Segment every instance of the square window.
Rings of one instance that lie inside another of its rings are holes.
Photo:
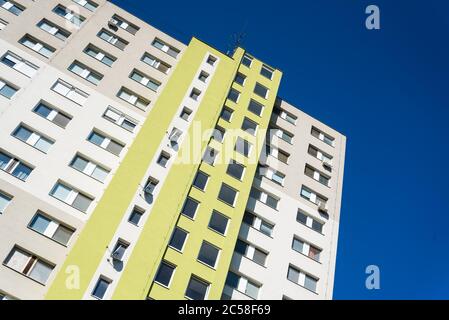
[[[251,120],[245,117],[243,122],[242,125],[242,130],[252,135],[256,135],[257,127],[258,129],[258,124]]]
[[[234,206],[237,196],[237,191],[231,187],[223,183],[220,190],[218,197],[218,198],[231,206]]]
[[[205,299],[207,295],[210,284],[192,275],[189,282],[185,293],[186,297],[191,299],[194,300],[205,300]]]
[[[208,164],[213,166],[217,157],[218,153],[218,151],[208,146],[205,151],[204,155],[203,156],[203,161]]]
[[[206,82],[209,76],[209,74],[203,71],[202,70],[198,78],[198,79],[203,82]]]
[[[163,261],[160,265],[154,281],[164,286],[169,287],[174,272],[176,268],[176,267],[171,264],[168,263]]]
[[[294,268],[290,266],[288,270],[287,279],[295,283],[298,283],[299,281],[300,271],[295,268]]]
[[[316,292],[317,284],[318,280],[308,275],[305,275],[305,278],[304,287],[314,292]]]
[[[213,268],[215,268],[220,250],[220,249],[205,241],[203,241],[198,257],[198,260]]]
[[[227,174],[241,181],[246,167],[232,160],[229,164],[227,170]]]
[[[212,136],[213,136],[213,139],[221,143],[222,142],[224,141],[224,137],[226,130],[223,128],[219,126],[216,126]]]
[[[123,261],[124,256],[128,247],[129,247],[129,244],[121,240],[118,240],[113,250],[112,251],[112,255],[113,260],[118,261]]]
[[[246,78],[246,76],[240,73],[237,73],[237,74],[234,81],[242,86],[244,85]]]
[[[228,218],[222,214],[214,210],[212,213],[209,223],[208,227],[218,232],[223,235],[227,234],[226,233],[229,220],[229,218]]]
[[[191,199],[193,198],[188,197],[185,202],[182,210],[182,214],[192,219],[194,219],[199,203],[198,201]]]
[[[263,65],[260,72],[261,75],[271,80],[273,75],[273,69],[265,65]]]
[[[136,207],[135,206],[133,210],[131,213],[128,221],[133,224],[135,225],[139,225],[139,223],[144,213],[144,210],[140,209]]]
[[[264,266],[265,266],[267,255],[268,257],[268,254],[256,248],[255,249],[253,257],[253,261],[258,264]]]
[[[251,68],[252,61],[253,59],[249,56],[245,54],[242,60],[242,64],[249,68],[250,66]]]
[[[189,121],[189,119],[192,113],[192,110],[188,109],[189,108],[184,107],[180,115],[180,119],[181,118],[186,121]]]
[[[240,95],[240,92],[237,90],[233,88],[230,89],[232,90],[230,90],[228,95],[228,99],[236,103],[237,103]]]
[[[235,147],[235,151],[236,151],[245,156],[248,157],[251,151],[252,146],[249,142],[245,140],[238,136]]]
[[[208,175],[200,171],[199,171],[196,176],[193,185],[199,189],[204,191],[206,187],[209,177]]]
[[[157,163],[163,167],[167,167],[166,166],[170,158],[170,156],[169,154],[165,152],[161,152],[157,161]]]
[[[191,98],[196,101],[197,101],[201,93],[201,91],[195,88],[193,89],[192,90],[190,94],[190,98]]]
[[[187,232],[182,229],[178,227],[176,227],[173,232],[172,236],[169,243],[169,246],[178,250],[182,252],[188,235],[188,232]]]
[[[207,61],[208,64],[212,66],[214,66],[217,60],[217,58],[213,57],[215,56],[209,55]]]
[[[108,288],[111,283],[112,282],[101,277],[100,278],[95,286],[93,291],[92,294],[95,297],[102,300]]]
[[[233,110],[225,106],[222,110],[221,114],[221,118],[228,122],[230,122],[232,117],[233,111]]]
[[[258,83],[257,82],[254,89],[254,93],[259,96],[265,99],[266,97],[267,99],[268,92],[268,88],[267,88],[262,85]]]

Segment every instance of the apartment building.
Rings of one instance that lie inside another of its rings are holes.
[[[187,44],[182,43],[109,2],[102,0],[0,0],[0,238],[0,299],[332,299],[345,150],[345,137],[276,96],[283,74],[239,47],[229,56],[194,38]]]

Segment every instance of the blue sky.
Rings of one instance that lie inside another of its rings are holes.
[[[449,205],[448,201],[449,123],[449,2],[432,0],[408,1],[355,0],[237,1],[172,1],[158,2],[135,0],[114,0],[115,3],[185,43],[194,35],[225,52],[229,47],[232,35],[245,29],[243,46],[252,54],[283,71],[284,77],[279,96],[348,136],[343,199],[334,298],[339,299],[449,299]],[[369,31],[365,28],[365,8],[370,4],[378,5],[381,11],[381,30]],[[372,264],[378,265],[381,273],[379,290],[366,290],[365,285],[365,267]]]

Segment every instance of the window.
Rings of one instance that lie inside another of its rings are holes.
[[[320,258],[321,249],[319,249],[311,244],[307,243],[302,240],[298,238],[294,237],[293,240],[292,245],[292,249],[307,256],[316,261],[319,262]]]
[[[224,141],[224,138],[226,130],[220,126],[217,125],[214,130],[213,135],[212,134],[213,139],[221,143]]]
[[[72,1],[87,9],[90,11],[94,12],[98,6],[95,2],[87,0],[74,0]]]
[[[192,113],[192,110],[188,109],[189,108],[184,107],[180,115],[180,118],[186,121],[189,121],[189,119]]]
[[[145,109],[149,106],[150,102],[150,101],[123,87],[122,87],[118,93],[118,97],[127,102],[135,106],[140,109]]]
[[[33,129],[27,127],[22,124],[13,132],[13,136],[29,145],[34,147],[39,150],[45,153],[49,152],[49,148],[53,145],[54,141],[44,136],[39,133],[33,131]]]
[[[324,133],[320,130],[314,127],[312,127],[311,131],[311,135],[317,138],[322,141],[331,146],[334,146],[335,140],[334,138]]]
[[[193,185],[195,187],[199,189],[204,191],[206,187],[209,177],[208,175],[201,171],[198,171],[194,180]]]
[[[234,80],[234,81],[242,86],[244,86],[245,80],[246,80],[246,76],[238,72]]]
[[[90,205],[94,199],[69,186],[62,182],[57,182],[51,191],[50,195],[59,200],[80,211],[86,213]]]
[[[227,174],[239,180],[242,180],[245,169],[245,166],[233,160],[232,159],[228,166],[227,170]]]
[[[313,292],[316,292],[318,279],[307,274],[303,272],[295,267],[291,266],[289,266],[287,277],[288,279],[289,280]]]
[[[281,118],[294,125],[296,125],[297,117],[289,113],[284,110],[278,109],[280,108],[275,107],[273,111],[273,113],[277,115]]]
[[[285,175],[277,171],[273,171],[271,179],[273,179],[271,180],[281,185],[285,184],[284,183]]]
[[[206,149],[204,154],[202,160],[206,163],[213,166],[216,160],[218,153],[218,151],[213,148],[208,146]]]
[[[202,70],[198,78],[198,79],[203,82],[206,82],[209,76],[209,74],[203,71]]]
[[[302,186],[301,191],[301,196],[306,199],[319,206],[320,206],[320,209],[324,210],[328,210],[326,209],[327,203],[327,198],[324,197],[318,194],[307,187],[306,186]]]
[[[270,81],[272,78],[274,70],[271,68],[265,65],[263,65],[260,72],[261,75],[269,79]]]
[[[135,35],[140,28],[137,26],[122,18],[117,15],[114,15],[111,19],[109,23],[112,25],[122,29],[130,33],[130,34]]]
[[[21,44],[38,53],[42,55],[47,58],[49,58],[56,50],[48,45],[43,43],[27,34],[22,38],[19,41]]]
[[[326,175],[315,169],[309,165],[306,164],[305,169],[305,175],[317,181],[326,186],[329,186],[330,177]]]
[[[96,47],[91,44],[90,44],[84,49],[84,53],[85,53],[90,56],[108,66],[112,66],[113,64],[116,60],[116,58],[102,50]]]
[[[250,151],[251,153],[252,146],[249,142],[238,136],[235,147],[235,151],[236,151],[243,155],[247,157],[249,157]]]
[[[89,160],[83,156],[77,154],[69,165],[76,170],[81,172],[101,182],[104,182],[111,170],[106,169],[94,162]]]
[[[190,98],[191,98],[196,101],[197,101],[201,93],[201,91],[195,88],[193,88],[190,94]]]
[[[259,96],[263,98],[267,98],[268,92],[268,88],[267,88],[262,85],[258,83],[257,82],[254,89],[254,93]]]
[[[98,299],[103,299],[106,292],[108,288],[112,281],[106,279],[102,277],[100,277],[95,286],[92,292],[92,296]]]
[[[249,134],[256,135],[257,127],[258,129],[258,124],[255,122],[245,117],[243,122],[242,125],[242,130],[249,133]]]
[[[280,161],[287,164],[290,156],[287,152],[284,151],[279,149],[273,148],[271,146],[267,145],[267,153],[276,158]]]
[[[182,131],[175,127],[173,127],[168,137],[169,140],[171,145],[174,147],[178,145],[181,137],[183,133]]]
[[[39,211],[38,211],[29,224],[29,228],[49,238],[50,238],[63,245],[67,245],[74,232],[75,231],[71,228],[61,224]]]
[[[0,193],[0,214],[2,214],[4,213],[7,206],[8,206],[12,199],[13,198],[1,192]]]
[[[256,263],[260,265],[265,266],[266,262],[266,257],[267,259],[268,254],[263,251],[256,248],[255,247],[252,260]]]
[[[225,235],[226,234],[229,218],[228,218],[222,214],[217,211],[213,210],[210,221],[209,222],[208,227],[217,232],[223,235]]]
[[[278,184],[282,186],[284,185],[285,175],[282,173],[271,168],[265,168],[259,167],[258,169],[259,175],[265,177]]]
[[[0,95],[1,95],[9,99],[11,99],[18,90],[16,87],[14,87],[10,84],[0,79]]]
[[[261,116],[262,112],[263,112],[264,106],[256,101],[251,99],[248,108],[248,110],[253,113],[259,116]]]
[[[68,68],[69,71],[71,71],[86,80],[96,85],[102,80],[103,76],[99,73],[84,65],[77,61],[74,61]]]
[[[245,54],[242,59],[242,64],[249,68],[250,67],[251,67],[252,62],[253,58],[246,54]]]
[[[274,209],[277,209],[279,199],[272,195],[271,195],[264,191],[254,187],[251,189],[250,196],[253,198],[260,201],[261,202]]]
[[[231,206],[234,206],[237,196],[238,192],[234,189],[226,184],[223,183],[220,190],[218,197],[218,198],[226,203]]]
[[[2,170],[23,181],[26,181],[33,169],[29,166],[25,164],[20,160],[11,156],[10,156],[5,153],[1,151],[0,152],[0,170]]]
[[[236,252],[246,257],[256,263],[263,266],[265,265],[268,254],[265,252],[239,239],[238,239],[236,243],[235,252]]]
[[[174,58],[178,57],[177,56],[180,52],[179,50],[167,44],[161,40],[159,39],[155,39],[152,43],[153,46],[166,53]]]
[[[161,152],[157,161],[157,163],[163,167],[167,167],[166,166],[170,158],[170,156],[169,154],[165,152]]]
[[[86,18],[65,7],[61,5],[57,5],[53,10],[54,13],[73,23],[76,27],[80,27],[83,22]]]
[[[308,152],[311,155],[319,160],[320,160],[323,162],[323,166],[326,170],[331,171],[332,167],[332,156],[326,154],[317,148],[312,145],[309,145]]]
[[[124,50],[129,43],[125,40],[114,35],[108,31],[104,29],[103,29],[96,35],[100,38],[116,47],[121,50]]]
[[[148,53],[145,53],[142,58],[141,60],[145,63],[158,70],[164,73],[165,74],[167,74],[171,68],[172,67],[168,64],[160,60],[152,55]]]
[[[175,266],[164,261],[162,261],[156,274],[155,278],[155,282],[162,285],[166,287],[169,287],[175,270],[176,268]]]
[[[275,226],[271,224],[255,215],[247,211],[246,211],[243,218],[243,222],[254,228],[262,233],[271,237],[274,227]]]
[[[236,103],[237,103],[240,95],[240,92],[237,90],[233,88],[230,89],[230,90],[227,98],[232,101]]]
[[[96,131],[94,131],[88,136],[88,141],[100,147],[101,148],[106,150],[117,156],[119,156],[124,147],[124,145]]]
[[[5,29],[8,24],[8,22],[0,18],[0,31]]]
[[[116,245],[115,245],[111,255],[114,261],[123,261],[126,251],[128,248],[129,247],[129,243],[127,243],[124,241],[120,239],[116,242]]]
[[[51,273],[55,266],[46,262],[40,258],[26,251],[15,246],[8,255],[4,263],[7,266],[40,283],[45,285]]]
[[[134,69],[130,76],[131,80],[132,79],[151,90],[156,91],[158,90],[161,84],[161,83],[155,80],[139,71],[135,69]]]
[[[209,55],[207,59],[207,63],[212,66],[214,66],[217,60],[217,58],[211,55]]]
[[[324,223],[321,222],[311,217],[300,211],[298,211],[296,220],[300,223],[320,233],[322,233]]]
[[[240,276],[230,271],[229,270],[228,275],[226,281],[226,285],[238,291],[240,291],[240,287],[241,285],[246,284],[244,288],[241,288],[244,292],[245,294],[254,299],[258,299],[258,293],[260,289],[260,286],[256,284],[252,281],[242,276]]]
[[[224,120],[228,122],[230,122],[232,117],[233,111],[233,110],[225,106],[224,106],[222,110],[221,115],[220,117]]]
[[[45,119],[46,119],[63,128],[65,128],[72,118],[70,116],[66,115],[63,113],[50,106],[47,103],[41,102],[33,109],[33,112]]]
[[[199,202],[189,197],[187,197],[182,210],[182,214],[192,219],[194,219],[195,215],[199,205]]]
[[[1,58],[1,62],[6,65],[25,75],[30,78],[35,75],[35,74],[39,68],[35,65],[15,54],[9,51]]]
[[[103,115],[104,118],[109,121],[115,124],[116,124],[126,130],[132,132],[134,131],[137,125],[137,120],[135,120],[123,113],[116,109],[109,106]]]
[[[128,221],[133,224],[137,226],[138,226],[141,219],[145,211],[144,210],[137,207],[134,207],[129,217]]]
[[[144,189],[145,193],[152,195],[154,194],[156,188],[159,183],[160,182],[156,179],[152,177],[149,177],[147,181],[146,185]]]
[[[171,238],[169,244],[169,246],[177,250],[182,252],[188,235],[188,232],[178,227],[175,227]]]
[[[26,8],[10,0],[0,0],[0,6],[4,9],[17,16],[19,16],[25,9]]]
[[[79,105],[83,105],[86,101],[89,96],[88,94],[60,79],[53,85],[52,90],[74,102]]]
[[[207,296],[210,284],[200,279],[193,275],[192,275],[189,281],[186,291],[185,296],[190,299],[195,300],[205,300]]]
[[[68,37],[72,34],[68,31],[45,19],[42,19],[37,25],[39,28],[48,33],[63,41],[67,40]]]
[[[203,242],[200,249],[198,257],[198,260],[213,268],[215,268],[217,261],[219,255],[220,249],[205,241],[203,241]]]
[[[289,133],[282,129],[278,128],[271,128],[272,131],[273,129],[275,136],[276,136],[290,144],[292,143],[293,135]]]

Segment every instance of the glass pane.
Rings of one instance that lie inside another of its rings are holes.
[[[229,219],[223,215],[218,213],[215,210],[212,214],[209,224],[209,227],[218,232],[222,234],[225,234],[227,227],[228,221]]]
[[[184,231],[184,230],[177,228],[175,228],[172,237],[170,241],[170,246],[179,250],[182,251],[185,241],[187,237],[187,232]]]
[[[12,158],[3,153],[0,152],[0,169],[4,170],[8,164],[10,162]]]
[[[73,205],[73,207],[83,212],[86,212],[92,201],[93,200],[81,194],[78,194],[75,199],[72,205]]]
[[[51,221],[51,220],[39,214],[33,218],[33,219],[30,225],[31,228],[36,231],[42,234],[45,233],[46,230]]]
[[[134,224],[137,225],[138,225],[143,214],[143,213],[135,209],[134,209],[130,216],[129,221]]]
[[[298,283],[299,282],[299,278],[300,272],[297,270],[291,267],[289,267],[288,272],[287,278],[291,281]]]
[[[41,137],[36,143],[35,146],[36,148],[45,153],[47,153],[53,143],[53,142],[45,138]]]
[[[239,239],[238,239],[236,243],[235,250],[234,248],[235,252],[236,252],[242,255],[246,255],[247,250],[248,246],[246,243]]]
[[[54,189],[52,191],[52,195],[56,198],[63,201],[66,201],[72,191],[73,190],[63,185],[58,183]]]
[[[229,272],[226,279],[226,285],[227,285],[235,289],[239,288],[238,287],[239,282],[240,278],[238,275],[232,272]]]
[[[32,131],[29,130],[21,126],[15,131],[14,136],[19,139],[26,142],[28,138],[32,135]]]
[[[296,239],[293,239],[292,248],[296,251],[300,252],[301,254],[303,251],[304,243],[298,239],[294,238]]]
[[[314,292],[316,292],[316,290],[317,280],[307,275],[306,274],[305,280],[304,287]]]
[[[237,195],[237,191],[224,184],[223,184],[220,190],[218,198],[223,201],[232,206],[233,206]]]
[[[100,278],[95,287],[92,293],[92,295],[100,299],[102,299],[103,298],[110,283],[107,281],[101,278]]]
[[[267,254],[257,249],[255,249],[253,259],[253,261],[261,265],[265,265],[266,260],[267,256]]]
[[[297,214],[297,218],[296,218],[298,222],[300,222],[305,225],[307,222],[307,216],[301,212],[298,212]]]
[[[97,166],[94,170],[92,174],[92,176],[93,178],[98,180],[102,182],[104,182],[107,177],[107,176],[109,173],[109,171],[100,167]]]
[[[195,215],[198,206],[198,202],[195,201],[190,198],[187,198],[182,211],[183,214],[193,219]]]
[[[318,232],[322,233],[323,224],[315,220],[313,220],[312,225],[312,229]]]
[[[61,225],[60,224],[53,236],[53,239],[58,242],[65,245],[68,243],[74,231]]]
[[[83,172],[86,167],[87,166],[89,162],[88,161],[84,159],[79,156],[78,156],[72,161],[71,166],[74,168],[82,172]]]
[[[53,268],[53,267],[39,260],[38,260],[32,269],[29,275],[31,278],[41,283],[45,284]]]
[[[120,144],[114,141],[110,141],[110,142],[106,148],[106,149],[115,155],[119,155],[123,148],[124,147]]]
[[[42,116],[42,117],[47,118],[50,113],[53,110],[48,107],[41,103],[36,107],[35,112]]]
[[[0,214],[2,214],[7,206],[11,200],[11,198],[1,193],[0,194]]]
[[[248,281],[245,293],[249,296],[253,298],[253,299],[257,299],[258,295],[259,287],[256,285]]]
[[[163,262],[162,262],[156,275],[155,280],[157,282],[168,287],[170,283],[171,279],[172,276],[175,269],[174,267]]]
[[[65,128],[70,121],[71,119],[68,117],[60,113],[58,113],[53,120],[54,123],[64,128]]]
[[[263,221],[261,222],[260,231],[263,233],[269,236],[273,235],[272,234],[273,228],[273,226]]]
[[[30,254],[17,248],[14,248],[9,255],[6,261],[6,265],[11,268],[20,272],[22,272],[29,260],[31,256]]]
[[[201,172],[198,172],[194,181],[194,186],[202,190],[204,190],[206,186],[208,180],[208,176],[205,174]]]
[[[19,163],[19,164],[14,170],[12,173],[12,175],[20,179],[25,181],[28,177],[30,174],[32,170],[31,168],[21,163]]]
[[[103,141],[105,138],[102,136],[94,132],[89,136],[89,138],[88,140],[93,143],[97,145],[101,145]]]
[[[208,284],[193,277],[192,277],[189,282],[186,292],[186,296],[194,300],[204,300],[209,286]]]
[[[203,262],[208,265],[212,267],[215,267],[219,252],[219,251],[220,250],[206,242],[203,242],[202,247],[201,245],[200,251],[198,256],[198,260]]]

